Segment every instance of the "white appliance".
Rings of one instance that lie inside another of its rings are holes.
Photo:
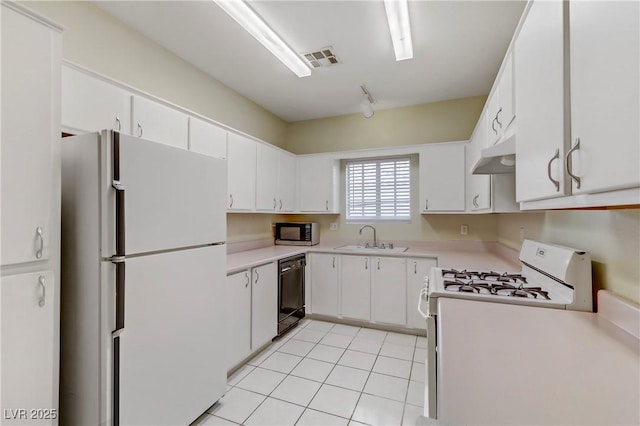
[[[226,387],[226,371],[223,353],[224,287],[226,272],[226,161],[106,130],[101,132],[63,139],[62,156],[62,203],[63,251],[62,268],[61,423],[75,425],[166,425],[189,424],[221,397]]]
[[[437,396],[438,382],[437,378],[438,364],[445,355],[437,351],[440,326],[438,322],[438,298],[456,298],[476,301],[592,312],[592,292],[591,259],[589,253],[571,248],[524,240],[519,257],[523,268],[518,272],[472,271],[441,268],[433,268],[429,277],[425,277],[425,285],[421,291],[418,303],[418,310],[426,321],[427,335],[427,349],[425,391],[425,417],[437,419],[437,408],[439,404]],[[422,308],[426,303],[426,312]]]

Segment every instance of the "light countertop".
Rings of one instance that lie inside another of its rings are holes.
[[[494,242],[468,242],[464,241],[428,242],[421,241],[411,242],[400,242],[396,245],[410,247],[404,252],[384,252],[371,254],[338,249],[339,247],[350,243],[342,241],[327,241],[315,246],[292,246],[276,245],[234,253],[227,256],[227,275],[296,254],[318,252],[344,255],[379,256],[389,256],[413,258],[417,257],[436,258],[439,266],[443,267],[463,269],[492,269],[502,272],[506,271],[513,272],[519,272],[521,268],[517,259],[517,252]]]
[[[600,314],[481,302],[441,297],[438,312],[438,419],[448,424],[640,424],[640,354],[638,340],[615,326]]]

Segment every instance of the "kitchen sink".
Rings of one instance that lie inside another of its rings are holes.
[[[336,250],[341,250],[357,252],[368,253],[398,253],[405,252],[409,247],[404,247],[394,246],[392,249],[385,245],[384,247],[377,247],[358,245],[344,245],[336,248]]]

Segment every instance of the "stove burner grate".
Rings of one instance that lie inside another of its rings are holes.
[[[471,293],[512,297],[542,299],[551,300],[547,292],[540,287],[524,287],[527,282],[526,277],[519,274],[515,274],[491,272],[475,272],[464,270],[460,271],[453,269],[442,270],[442,274],[445,278],[443,282],[445,290],[454,292]]]

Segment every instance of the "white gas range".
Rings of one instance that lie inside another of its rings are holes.
[[[440,268],[433,268],[429,277],[425,277],[425,285],[421,292],[417,308],[426,321],[427,335],[427,348],[425,392],[425,416],[433,419],[437,418],[438,401],[437,396],[437,370],[438,322],[437,315],[439,298],[455,298],[479,301],[592,312],[592,292],[591,261],[589,253],[571,248],[525,240],[520,251],[521,271],[516,272],[474,271]]]

